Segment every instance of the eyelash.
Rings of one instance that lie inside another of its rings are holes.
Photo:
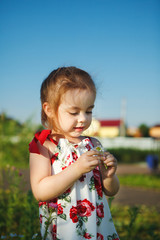
[[[68,113],[71,115],[77,115],[77,113]]]
[[[74,116],[78,114],[77,112],[75,113],[69,113]],[[85,113],[89,114],[92,114],[92,111],[88,111]]]
[[[86,113],[88,114],[92,114],[92,111],[87,111]]]

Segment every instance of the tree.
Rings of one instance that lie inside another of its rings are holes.
[[[5,136],[12,136],[16,135],[20,132],[21,132],[23,126],[20,122],[9,117],[8,117],[4,112],[0,114],[0,133]]]
[[[142,135],[142,137],[149,137],[149,127],[145,124],[141,124],[139,127],[139,129]]]

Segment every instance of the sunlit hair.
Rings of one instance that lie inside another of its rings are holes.
[[[76,89],[85,89],[92,92],[96,95],[96,88],[94,83],[90,75],[86,72],[85,71],[75,67],[63,67],[55,70],[50,73],[48,77],[44,80],[41,86],[41,92],[40,90],[41,98],[41,104],[42,108],[41,113],[41,121],[44,127],[51,129],[57,130],[57,113],[59,105],[60,105],[62,96],[69,90]],[[43,103],[48,102],[52,109],[54,113],[54,119],[49,119],[45,113],[43,109]]]

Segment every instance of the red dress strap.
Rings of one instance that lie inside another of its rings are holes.
[[[35,135],[35,136],[29,145],[29,152],[31,153],[35,153],[40,154],[37,144],[38,140],[42,146],[43,145],[46,139],[49,138],[50,141],[57,145],[58,143],[54,140],[52,138],[48,137],[51,133],[51,130],[42,130],[41,132],[37,132]]]
[[[49,140],[55,144],[56,145],[58,145],[58,142],[55,140],[49,137]]]

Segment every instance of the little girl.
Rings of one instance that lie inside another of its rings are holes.
[[[82,70],[74,67],[64,67],[53,71],[43,82],[41,88],[41,98],[42,110],[41,114],[42,124],[48,129],[37,133],[29,146],[30,154],[30,171],[31,185],[34,196],[39,202],[39,213],[41,228],[42,239],[73,240],[88,239],[97,240],[117,240],[119,239],[113,223],[106,196],[113,196],[118,192],[119,186],[119,181],[115,174],[117,166],[117,162],[113,155],[108,152],[102,153],[96,150],[96,146],[100,146],[100,142],[96,139],[82,136],[83,131],[87,129],[91,123],[96,93],[95,85],[89,74]]]

